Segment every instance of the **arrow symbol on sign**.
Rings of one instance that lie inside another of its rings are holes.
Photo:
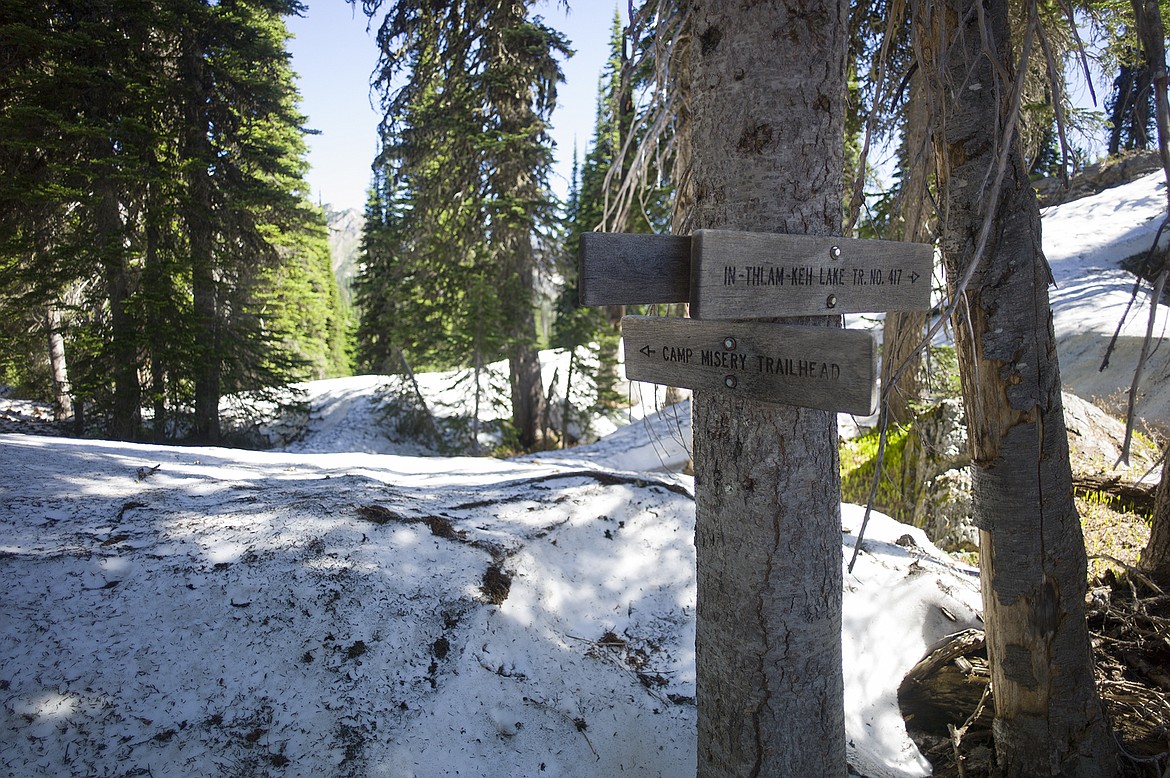
[[[912,271],[911,275],[910,276],[910,280],[912,284],[916,282],[920,277],[920,275],[916,272]]]
[[[639,351],[649,357],[650,356],[656,353],[657,349],[651,349],[648,344],[643,346]]]

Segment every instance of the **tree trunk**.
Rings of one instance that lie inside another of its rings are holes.
[[[509,362],[513,410],[513,420],[519,436],[519,444],[526,450],[538,447],[543,441],[541,422],[545,415],[545,395],[543,389],[539,352],[531,343],[519,343],[513,349]]]
[[[47,325],[49,345],[49,353],[54,402],[54,418],[58,421],[64,421],[73,417],[74,413],[65,352],[64,339],[61,331],[62,319],[60,311],[51,305],[47,311]]]
[[[1127,64],[1120,64],[1118,74],[1113,83],[1114,100],[1110,113],[1110,128],[1107,146],[1107,155],[1114,156],[1119,154],[1122,148],[1122,143],[1125,120],[1130,113],[1129,107],[1133,100],[1134,68]]]
[[[601,340],[598,356],[599,365],[597,371],[596,386],[598,398],[607,398],[617,396],[622,379],[620,364],[621,354],[621,319],[626,313],[626,305],[611,305],[605,307],[606,324],[612,333],[616,333],[616,337],[612,338],[612,348],[607,348],[605,339]]]
[[[570,424],[572,411],[571,396],[573,385],[576,357],[576,346],[569,348],[569,359],[567,369],[564,397],[562,401],[561,424],[561,439],[558,448],[564,449],[569,447],[570,439]]]
[[[1164,451],[1162,475],[1155,497],[1154,509],[1151,522],[1151,532],[1148,543],[1141,556],[1141,566],[1155,578],[1163,583],[1170,584],[1170,466],[1167,462],[1170,457],[1170,443]]]
[[[219,405],[221,391],[220,315],[216,277],[213,219],[212,186],[207,167],[215,155],[208,138],[210,122],[204,110],[207,89],[200,31],[192,30],[184,42],[182,78],[192,88],[187,109],[185,155],[192,160],[187,177],[187,200],[184,214],[188,235],[190,252],[193,316],[197,347],[197,364],[191,366],[194,380],[194,419],[192,433],[194,440],[214,444],[220,439]]]
[[[169,281],[161,264],[159,252],[160,237],[157,220],[148,216],[144,226],[145,242],[142,282],[146,304],[145,322],[146,350],[150,368],[149,396],[153,409],[151,428],[152,442],[161,443],[166,439],[167,414],[166,399],[166,357],[168,337],[174,337],[167,325],[163,311],[169,301]],[[158,198],[154,196],[154,185],[147,184],[147,208],[158,207]]]
[[[1131,0],[1137,24],[1137,33],[1141,41],[1146,69],[1149,75],[1148,89],[1153,91],[1156,133],[1155,143],[1167,182],[1170,187],[1170,99],[1167,94],[1170,83],[1165,54],[1165,35],[1158,0]],[[1170,188],[1166,195],[1170,199]],[[1148,114],[1142,121],[1148,120]]]
[[[881,374],[882,387],[889,387],[888,396],[889,419],[892,424],[907,424],[913,421],[916,411],[915,405],[922,397],[923,390],[920,345],[926,333],[927,313],[922,311],[887,313],[883,323]],[[929,134],[929,108],[924,94],[921,70],[911,76],[909,105],[904,139],[908,169],[901,194],[899,211],[902,218],[901,240],[930,243],[928,184]]]
[[[1085,615],[1086,561],[1079,520],[1072,497],[1068,447],[1060,395],[1060,378],[1047,291],[1049,276],[1041,248],[1039,211],[1027,176],[1013,117],[1014,66],[1009,35],[1007,0],[948,0],[947,4],[926,3],[917,7],[917,39],[941,114],[935,117],[935,146],[943,208],[944,256],[950,294],[961,296],[954,325],[972,451],[974,518],[980,530],[982,587],[995,708],[994,730],[998,761],[1005,776],[1099,776],[1117,774],[1118,765],[1096,691]],[[965,291],[958,287],[972,263],[977,266]]]
[[[925,335],[927,318],[925,312],[888,312],[883,323],[881,378],[883,388],[888,386],[889,422],[898,426],[914,421],[917,401],[921,400],[923,392],[921,376],[921,354],[918,349]]]
[[[202,246],[205,241],[199,240],[198,235],[203,229],[197,225],[191,232],[193,268],[192,286],[194,321],[200,347],[198,364],[193,366],[195,414],[192,436],[198,441],[215,444],[219,438],[219,404],[221,393],[221,374],[218,342],[219,318],[217,299],[217,287],[211,266],[210,249]]]
[[[507,288],[518,289],[520,294],[511,307],[512,344],[509,361],[510,380],[514,423],[521,447],[529,451],[543,444],[541,421],[546,415],[546,405],[539,354],[536,344],[536,331],[533,305],[534,301],[533,269],[535,264],[528,230],[524,230],[509,244],[514,246],[514,256],[510,258],[516,276],[515,283]]]
[[[835,414],[743,400],[730,393],[696,392],[693,400],[698,584],[696,653],[699,776],[791,775],[844,776],[846,771],[841,644],[842,579],[839,471]],[[690,172],[683,197],[690,204],[674,231],[714,228],[822,235],[840,234],[842,213],[843,137],[847,4],[829,1],[794,5],[707,0],[693,4],[690,53]],[[801,323],[840,326],[836,317]]]
[[[1165,36],[1157,1],[1132,0],[1140,38],[1155,95],[1157,146],[1167,184],[1168,210],[1170,212],[1170,100],[1167,93],[1170,80],[1167,70],[1165,51]],[[1156,494],[1150,538],[1141,558],[1141,565],[1158,579],[1170,584],[1170,467],[1165,463],[1170,451],[1169,444],[1164,455],[1161,481]],[[1167,255],[1162,273],[1170,273],[1170,255]],[[1153,299],[1150,306],[1156,307],[1158,300]]]
[[[102,247],[102,266],[110,317],[110,371],[113,381],[113,398],[109,433],[112,439],[132,440],[138,432],[141,414],[136,342],[133,321],[127,309],[130,301],[130,286],[123,245],[123,224],[117,193],[112,184],[103,181],[97,190],[96,238]]]
[[[471,424],[471,437],[470,442],[471,455],[478,456],[479,451],[480,412],[482,389],[481,385],[482,359],[478,348],[474,354],[473,375],[474,397]]]

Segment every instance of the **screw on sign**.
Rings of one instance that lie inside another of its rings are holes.
[[[823,314],[929,310],[933,248],[927,244],[718,230],[698,230],[692,237],[598,233],[583,234],[580,247],[580,301],[583,306],[689,302],[693,319],[744,319]]]
[[[876,407],[877,339],[868,332],[756,322],[728,322],[662,317],[628,316],[622,318],[622,331],[626,346],[626,373],[627,379],[695,389],[730,389],[751,399],[866,415],[872,414]]]
[[[580,250],[581,305],[642,304],[689,302],[692,318],[624,317],[628,379],[695,389],[733,390],[758,400],[866,415],[876,410],[877,343],[873,335],[856,331],[741,321],[753,318],[929,309],[933,248],[926,244],[700,229],[692,237],[590,233],[582,235]],[[715,360],[706,344],[721,341],[727,356]],[[699,321],[730,320],[713,328],[701,327]]]
[[[696,424],[728,419],[709,413],[717,392],[750,400],[869,415],[877,406],[877,341],[872,333],[821,326],[798,326],[749,319],[929,308],[932,248],[924,245],[700,229],[691,237],[587,233],[581,238],[580,275],[581,305],[690,303],[692,318],[627,316],[622,319],[627,378],[700,390]],[[785,559],[776,558],[785,521],[769,503],[759,512],[755,492],[776,494],[788,470],[773,479],[778,482],[736,495],[736,481],[723,478],[699,445],[712,431],[695,428],[696,551],[699,604],[696,610],[696,657],[699,775],[729,775],[729,767],[758,768],[765,752],[771,755],[763,773],[822,774],[828,762],[844,764],[844,720],[841,697],[840,637],[825,628],[840,629],[840,602],[803,600],[786,610],[758,610],[751,630],[738,615],[737,604],[775,602],[770,594],[811,578],[831,582],[840,565],[839,529],[823,522],[832,511],[821,511],[811,531],[791,532],[782,549],[795,552]],[[768,705],[768,721],[757,720],[761,690],[766,698],[778,678],[786,678],[789,692],[782,703]],[[763,661],[776,634],[813,649]],[[816,709],[825,725],[812,736],[783,724]],[[805,487],[811,500],[833,500],[828,488]],[[764,450],[758,436],[745,445],[747,459]],[[813,673],[806,672],[808,655],[817,656]],[[727,641],[728,629],[743,629],[744,634]],[[752,754],[739,747],[745,738],[755,745]],[[783,444],[781,435],[763,445]],[[736,457],[744,438],[736,438]]]

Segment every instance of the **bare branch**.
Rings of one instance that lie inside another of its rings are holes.
[[[865,132],[852,192],[843,227],[842,235],[851,235],[856,224],[864,197],[864,185],[870,145],[881,107],[884,103],[883,94],[888,66],[890,49],[896,39],[897,32],[903,25],[906,8],[904,0],[894,0],[889,7],[886,28],[882,40],[876,65],[877,74],[872,108],[867,118]]]
[[[1069,22],[1069,26],[1076,44],[1076,51],[1084,73],[1085,81],[1089,90],[1093,105],[1097,106],[1097,102],[1085,46],[1080,37],[1073,9],[1067,4],[1066,0],[1059,0],[1059,7]]]
[[[1168,77],[1165,56],[1164,33],[1157,3],[1146,4],[1139,0],[1134,0],[1133,5],[1140,39],[1152,78],[1155,100],[1158,151],[1167,185],[1168,215],[1159,228],[1148,256],[1152,257],[1157,249],[1161,235],[1170,222],[1170,98],[1168,94]],[[1126,434],[1118,464],[1127,463],[1136,415],[1136,402],[1143,371],[1150,352],[1158,309],[1170,272],[1170,250],[1155,281],[1146,333],[1128,394]],[[1109,356],[1118,338],[1122,324],[1120,322],[1106,354],[1102,369],[1108,364]],[[1121,320],[1127,315],[1133,302],[1132,298]],[[1140,275],[1137,284],[1141,284]]]
[[[952,318],[961,303],[966,304],[966,292],[984,256],[992,227],[996,219],[999,197],[1015,137],[1023,90],[1022,79],[1015,79],[1012,85],[1012,100],[1008,120],[1002,135],[993,178],[984,201],[991,204],[981,226],[979,237],[972,256],[944,311],[936,320],[918,347],[919,352],[926,350],[945,321]],[[857,536],[849,567],[851,573],[861,546],[883,470],[883,457],[888,425],[889,396],[894,380],[889,386],[883,386],[881,392],[879,424],[879,448],[875,463],[875,475],[862,524]],[[1024,72],[1031,49],[1034,29],[1038,22],[1035,0],[1029,1],[1029,21],[1016,73]],[[976,3],[976,12],[980,17],[983,30],[984,54],[997,63],[999,58],[992,53],[987,42],[988,35],[980,4]],[[999,62],[994,69],[1003,78],[1009,73]],[[895,379],[900,376],[903,365],[895,375]],[[918,6],[915,11],[923,10]]]
[[[1121,464],[1128,464],[1133,431],[1135,423],[1137,394],[1153,340],[1153,331],[1156,322],[1159,302],[1165,289],[1167,278],[1170,273],[1170,260],[1168,260],[1157,277],[1154,286],[1146,332],[1139,358],[1128,394],[1126,432],[1121,452],[1115,467]]]
[[[675,58],[684,32],[689,6],[665,0],[646,4],[630,15],[629,36],[639,40],[645,29],[654,24],[654,45],[650,57],[655,69],[654,84],[649,93],[647,105],[638,112],[604,181],[603,217],[598,229],[613,230],[628,222],[635,206],[646,216],[644,205],[651,172],[662,167],[676,152],[680,107],[683,101],[680,79],[675,77]],[[644,64],[644,59],[631,59],[625,66],[633,71]]]
[[[1120,319],[1113,335],[1107,347],[1099,372],[1103,372],[1109,367],[1112,354],[1119,339],[1120,333],[1141,288],[1143,280],[1139,275],[1135,280],[1130,299]],[[1161,235],[1170,223],[1170,217],[1164,219],[1155,235],[1152,245],[1147,254],[1145,266],[1149,266],[1160,242]],[[1156,306],[1158,298],[1155,298]]]
[[[1060,69],[1054,57],[1042,24],[1036,24],[1037,35],[1045,60],[1049,80],[1053,90],[1052,101],[1061,151],[1061,179],[1067,187],[1068,177],[1070,149],[1066,133],[1065,98],[1062,78],[1060,74]]]

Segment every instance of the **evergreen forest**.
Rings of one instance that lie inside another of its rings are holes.
[[[628,24],[615,9],[606,64],[597,79],[595,123],[574,163],[569,197],[560,202],[548,185],[554,154],[547,130],[573,42],[545,21],[538,2],[366,0],[359,6],[369,17],[380,56],[370,89],[382,108],[380,148],[371,168],[358,275],[345,290],[332,277],[324,213],[307,197],[306,118],[300,114],[284,19],[306,10],[297,0],[48,0],[2,0],[0,21],[0,383],[19,395],[52,403],[79,433],[131,440],[220,441],[224,397],[261,397],[293,382],[359,372],[399,374],[422,370],[463,370],[481,402],[489,402],[492,364],[505,363],[512,422],[502,431],[505,451],[568,445],[588,431],[589,420],[622,407],[617,352],[622,306],[578,307],[575,258],[580,234],[592,230],[661,233],[685,227],[686,199],[676,195],[687,161],[686,4],[660,1],[633,4]],[[1132,4],[1098,1],[1038,9],[1039,46],[1025,73],[1020,128],[1032,177],[1066,176],[1094,161],[1087,149],[1094,138],[1115,155],[1156,145],[1154,91]],[[926,103],[903,5],[875,1],[850,5],[844,206],[846,229],[859,236],[932,241],[931,189],[925,178]],[[911,358],[926,321],[898,314],[886,322],[885,342],[901,369],[890,416],[904,420],[928,376]],[[1072,106],[1067,88],[1091,64],[1114,79],[1096,112]],[[553,398],[540,375],[539,351],[549,347],[569,352],[569,397]],[[898,149],[892,181],[879,180],[870,160],[877,145]],[[468,421],[467,450],[478,450],[480,409]]]
[[[335,275],[325,210],[309,198],[307,140],[285,20],[307,12],[302,0],[0,0],[0,385],[8,395],[47,402],[77,436],[148,442],[233,445],[224,408],[287,402],[290,384],[359,373],[394,377],[436,426],[414,374],[450,370],[473,401],[457,425],[458,453],[503,455],[566,447],[589,438],[592,422],[629,406],[619,365],[621,317],[630,313],[686,317],[686,304],[579,306],[577,260],[580,237],[592,231],[689,235],[703,228],[912,241],[935,248],[934,309],[882,318],[880,398],[850,502],[915,509],[927,478],[886,472],[909,462],[909,426],[948,398],[961,406],[969,521],[982,589],[983,688],[967,723],[940,736],[965,775],[958,742],[988,704],[997,775],[1121,775],[1121,755],[1098,694],[1086,608],[1094,601],[1072,467],[1037,194],[1066,189],[1071,175],[1124,158],[1151,157],[1170,185],[1170,107],[1165,50],[1170,4],[1141,0],[867,0],[797,4],[698,0],[633,0],[613,17],[605,62],[596,82],[594,121],[563,200],[550,187],[555,158],[549,127],[575,41],[544,18],[561,0],[343,0],[368,19],[379,57],[368,86],[381,110],[355,278],[344,290]],[[689,467],[696,558],[695,659],[700,775],[845,773],[841,701],[841,452],[837,414],[727,393],[721,387],[692,394]],[[1165,587],[1170,581],[1170,484],[1164,475],[1150,497],[1148,547],[1122,571],[1157,595],[1149,632],[1166,644]],[[510,554],[434,515],[422,518],[370,504],[361,518],[374,524],[426,524],[432,535],[489,553],[492,563],[478,591],[500,607],[511,585]],[[1150,289],[1150,333],[1170,278],[1170,260],[1156,239],[1135,275],[1133,297]],[[1123,462],[1135,435],[1137,383],[1156,336],[1147,334],[1129,398]],[[540,361],[550,348],[567,357],[567,389],[557,397]],[[774,767],[804,749],[804,741],[826,749],[798,769]],[[488,404],[506,396],[507,420],[485,430]],[[787,323],[838,329],[842,317],[818,314]],[[800,619],[815,621],[809,643],[789,642]],[[450,644],[432,641],[430,683]],[[1097,83],[1096,110],[1071,95]],[[594,478],[601,483],[646,484],[625,474]],[[607,629],[598,651],[627,644]],[[1165,750],[1145,759],[1164,774]]]
[[[302,9],[293,0],[161,0],[30,2],[7,0],[0,7],[0,351],[0,382],[56,404],[59,415],[75,417],[79,431],[121,439],[216,441],[220,438],[220,400],[227,395],[262,391],[297,380],[348,372],[347,319],[332,275],[323,214],[306,197],[305,127],[286,48],[285,17]]]

